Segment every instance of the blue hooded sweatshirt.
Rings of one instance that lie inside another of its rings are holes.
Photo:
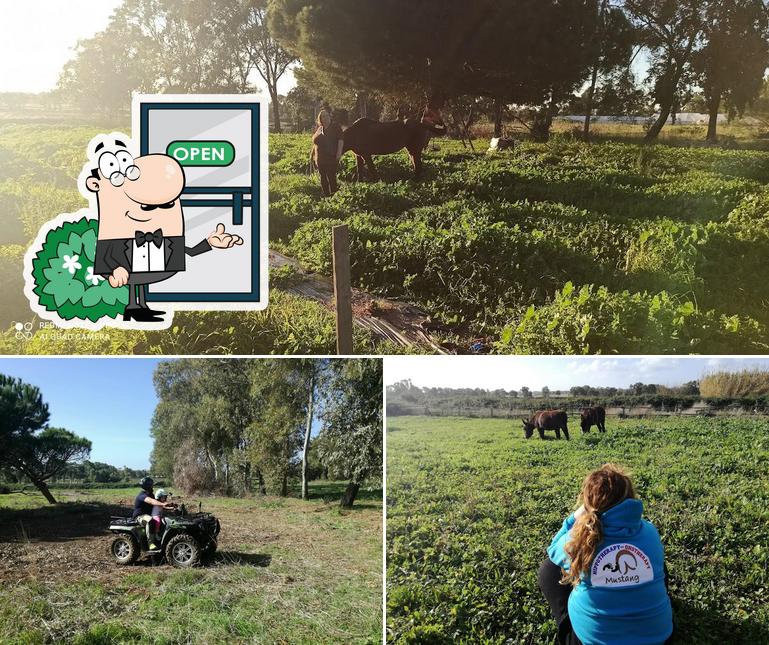
[[[642,519],[643,503],[636,499],[627,499],[604,512],[600,518],[603,531],[603,537],[590,568],[569,596],[568,612],[574,632],[584,645],[661,645],[672,634],[672,611],[664,580],[664,551],[658,532],[652,523]],[[573,513],[564,522],[548,549],[549,559],[564,570],[569,570],[570,562],[564,548],[571,537],[569,532],[575,522]]]

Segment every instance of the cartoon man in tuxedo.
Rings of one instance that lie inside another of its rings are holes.
[[[107,138],[95,145],[92,157],[96,162],[85,182],[85,188],[96,196],[99,221],[94,269],[94,273],[105,277],[113,287],[129,286],[129,301],[124,313],[124,321],[159,322],[164,312],[150,309],[146,302],[146,285],[167,279],[177,272],[185,270],[185,255],[193,257],[217,249],[225,249],[244,244],[241,237],[227,233],[223,224],[218,224],[215,231],[192,247],[186,246],[183,217],[180,197],[185,186],[185,175],[181,166],[173,157],[163,154],[150,154],[134,158],[123,141]]]

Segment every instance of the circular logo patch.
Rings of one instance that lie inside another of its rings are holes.
[[[624,587],[636,585],[653,580],[654,575],[650,560],[642,550],[631,544],[620,543],[608,546],[601,550],[596,557],[591,567],[590,583],[595,587]]]

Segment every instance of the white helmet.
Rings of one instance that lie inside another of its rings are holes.
[[[164,497],[168,497],[169,493],[163,489],[161,488],[155,492],[155,498],[159,500]]]

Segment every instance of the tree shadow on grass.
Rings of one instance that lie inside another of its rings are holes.
[[[126,506],[97,502],[67,502],[31,509],[0,509],[0,542],[37,541],[60,542],[109,534],[108,528],[111,516],[130,517],[133,510]]]
[[[270,567],[272,556],[267,554],[256,554],[244,553],[233,551],[219,551],[214,554],[210,560],[210,565],[217,566],[241,566],[264,567]]]
[[[370,509],[378,510],[382,510],[382,504],[373,504],[361,503],[356,500],[353,506],[349,508],[344,508],[336,504],[334,508],[339,508],[340,511],[345,512],[351,512],[367,510],[372,510]]]
[[[718,609],[699,606],[684,600],[673,598],[674,623],[675,627],[673,636],[669,642],[672,645],[719,643],[769,643],[769,625],[760,623],[755,617],[749,617],[743,620],[736,619],[722,614]]]
[[[347,486],[347,482],[338,482],[336,481],[324,482],[314,481],[310,488],[310,499],[322,499],[325,501],[339,501]],[[356,501],[361,500],[369,500],[382,501],[382,488],[367,488],[365,485],[360,488],[356,497]]]

